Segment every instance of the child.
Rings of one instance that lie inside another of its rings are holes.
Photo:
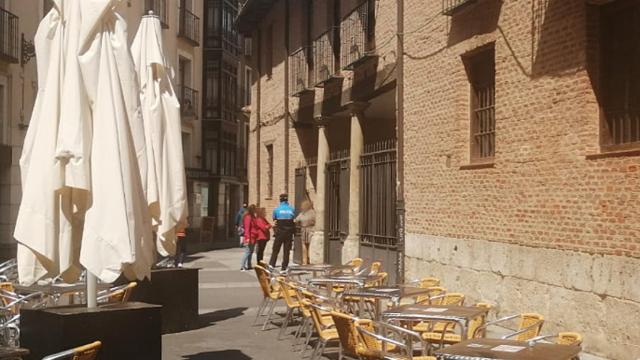
[[[272,226],[266,219],[266,212],[265,208],[259,208],[257,211],[257,215],[254,220],[253,229],[255,233],[257,248],[257,262],[259,263],[263,261],[264,251],[268,242],[270,238],[270,230]]]

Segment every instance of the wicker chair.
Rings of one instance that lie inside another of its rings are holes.
[[[407,329],[386,323],[374,322],[370,320],[358,320],[355,325],[360,337],[358,352],[359,358],[365,360],[436,360],[436,357],[427,356],[430,351],[429,344],[423,341],[418,333],[412,331]],[[414,349],[412,344],[415,342],[421,344],[422,352],[421,356],[414,356]],[[382,335],[380,333],[396,335],[393,338]],[[411,342],[403,341],[403,339],[411,339]]]
[[[296,310],[299,311],[301,306],[298,297],[297,293],[295,289],[292,285],[288,283],[284,277],[277,277],[277,281],[280,286],[281,292],[285,301],[287,307],[287,311],[282,323],[278,338],[281,339],[293,317]]]
[[[447,323],[437,322],[432,330],[428,330],[421,333],[424,340],[433,344],[437,344],[441,347],[445,345],[457,344],[463,340],[462,334],[456,332],[456,324],[452,323]],[[468,339],[475,338],[477,329],[485,324],[488,313],[483,313],[483,314],[473,319],[469,323],[466,336]],[[476,303],[474,307],[485,308],[488,312],[492,307],[492,305],[487,303]]]
[[[518,321],[517,329],[514,331],[502,337],[502,339],[514,339],[520,341],[527,341],[539,336],[541,330],[544,322],[544,318],[542,315],[535,313],[525,313],[504,317],[487,323],[477,328],[474,337],[482,336],[481,337],[486,336],[486,329],[490,326],[501,324],[514,320]]]
[[[309,302],[319,304],[330,303],[332,300],[305,289],[299,288],[298,291],[301,306],[301,310],[304,320],[296,335],[296,340],[294,343],[294,347],[298,345],[298,340],[304,332],[305,336],[305,340],[302,349],[303,355],[307,348],[314,329],[316,328],[312,317],[311,306],[307,305],[308,304],[301,299],[305,299]],[[320,322],[322,328],[330,328],[335,326],[330,311],[320,311]]]
[[[381,267],[382,263],[378,261],[371,263],[369,275],[371,276],[376,275],[380,272]]]
[[[137,286],[137,282],[130,282],[129,284],[123,285],[109,289],[98,295],[97,301],[105,303],[126,303],[129,299],[133,290]]]
[[[273,276],[266,268],[256,265],[254,268],[260,287],[263,293],[263,300],[260,305],[253,325],[257,325],[258,319],[262,316],[266,316],[266,319],[262,326],[262,330],[265,330],[269,323],[276,304],[280,300],[284,298],[279,285],[273,284],[271,280]],[[267,314],[262,314],[268,309]]]
[[[310,311],[313,324],[318,335],[318,340],[310,359],[315,360],[323,355],[327,343],[339,341],[339,336],[334,324],[324,325],[323,320],[323,313],[330,313],[333,309],[317,304],[313,303],[307,299],[303,299],[302,302]]]
[[[73,349],[64,351],[44,357],[43,360],[93,360],[97,359],[97,356],[102,345],[101,341],[96,341],[96,342],[89,344]]]
[[[447,290],[446,288],[438,286],[434,286],[430,287],[427,287],[428,293],[427,295],[418,296],[416,299],[416,303],[419,304],[431,304],[435,305],[436,303],[432,302],[432,298],[433,299],[437,300],[441,296],[445,294]]]

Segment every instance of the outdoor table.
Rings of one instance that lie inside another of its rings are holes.
[[[467,340],[469,322],[475,318],[488,312],[487,308],[460,306],[436,305],[424,305],[412,304],[400,306],[383,312],[383,320],[395,320],[416,322],[423,321],[436,321],[453,322],[459,324],[462,329],[462,340]]]
[[[569,360],[579,355],[581,348],[576,345],[564,345],[538,342],[530,345],[528,342],[522,341],[499,339],[491,339],[485,338],[467,340],[445,348],[436,352],[436,356],[438,360],[484,360],[489,359],[512,360]]]
[[[342,296],[362,299],[370,298],[375,300],[375,315],[374,313],[375,320],[379,320],[381,315],[381,300],[388,300],[392,302],[394,307],[399,306],[402,298],[413,297],[424,295],[428,295],[431,289],[408,286],[404,286],[400,285],[396,287],[385,286],[358,288],[350,289],[345,291]]]
[[[336,271],[350,271],[353,269],[351,265],[343,265],[321,264],[310,264],[306,265],[294,265],[289,267],[290,270],[298,272],[299,271],[309,272],[316,276],[321,273],[330,273]]]
[[[374,281],[379,279],[379,277],[375,275],[330,275],[322,277],[309,279],[308,283],[312,285],[327,285],[331,286],[336,285],[354,285],[358,287],[363,287],[369,282]]]
[[[0,347],[0,359],[3,360],[8,360],[19,359],[30,354],[29,350],[27,349],[16,347]]]
[[[15,284],[14,287],[18,292],[31,293],[36,292],[40,292],[47,295],[60,295],[70,293],[82,292],[86,291],[86,283],[65,284],[67,283],[56,283],[54,284],[47,284],[43,285],[35,284],[28,286],[21,285],[19,284]],[[97,283],[97,290],[106,290],[110,288],[112,284],[104,283]]]

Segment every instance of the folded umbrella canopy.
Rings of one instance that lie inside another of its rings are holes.
[[[54,8],[41,22],[35,40],[38,58],[39,90],[20,162],[23,194],[14,235],[19,243],[18,262],[20,281],[28,285],[43,277],[61,275],[68,282],[77,280],[82,266],[105,282],[113,282],[124,270],[129,277],[143,278],[148,276],[154,259],[151,220],[145,198],[147,158],[143,125],[138,95],[139,91],[132,58],[128,48],[125,21],[114,11],[120,0],[54,0]]]
[[[164,256],[175,254],[176,230],[185,226],[187,215],[186,185],[181,132],[180,105],[171,82],[172,69],[168,66],[164,55],[160,20],[157,16],[149,15],[143,17],[131,48],[141,89],[140,98],[145,128],[148,161],[147,174],[147,199],[157,235],[157,251]]]

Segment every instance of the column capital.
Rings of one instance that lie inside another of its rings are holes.
[[[369,102],[361,101],[352,101],[345,104],[345,107],[349,110],[352,115],[362,115],[364,111],[368,108],[370,104]]]

